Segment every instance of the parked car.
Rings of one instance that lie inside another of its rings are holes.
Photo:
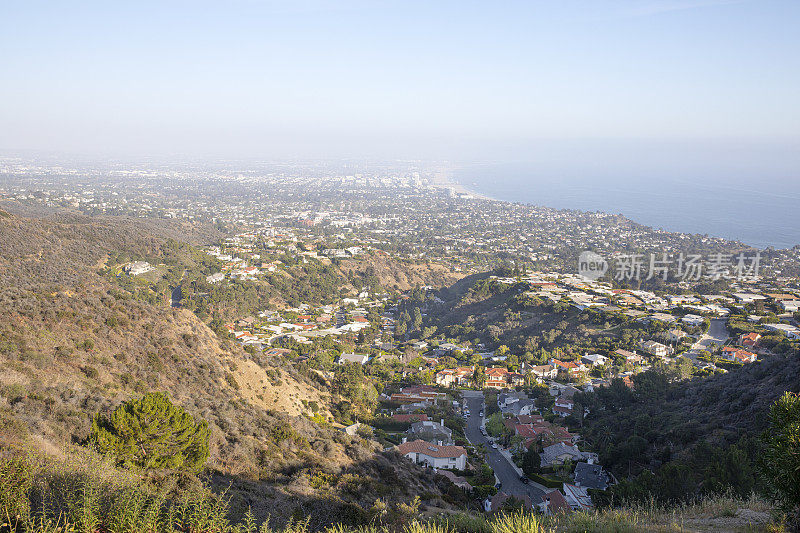
[[[523,484],[527,484],[529,483],[529,479],[526,476],[522,475],[524,476],[520,476],[520,480]]]

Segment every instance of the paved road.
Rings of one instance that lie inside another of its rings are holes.
[[[723,345],[730,336],[726,327],[727,318],[715,318],[710,320],[710,327],[708,332],[700,337],[700,339],[692,346],[692,350],[708,350],[711,345],[714,344]]]
[[[487,440],[480,432],[479,428],[482,423],[482,419],[479,415],[484,402],[483,392],[477,391],[463,391],[470,411],[465,432],[467,437],[473,445],[484,444],[487,450],[487,461],[503,485],[500,490],[512,496],[529,495],[533,504],[539,503],[545,491],[536,484],[532,483],[525,485],[519,479],[519,474],[509,462],[498,450],[493,449],[488,445]]]

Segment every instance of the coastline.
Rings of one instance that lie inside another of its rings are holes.
[[[562,193],[557,200],[570,205],[560,205],[547,195],[552,196],[552,191],[543,191],[539,202],[532,202],[524,197],[523,190],[511,200],[490,196],[462,183],[457,176],[459,169],[454,166],[436,173],[437,186],[478,199],[516,203],[559,210],[561,209],[586,213],[618,214],[633,222],[654,230],[658,229],[672,233],[691,235],[707,235],[761,250],[772,248],[779,250],[791,249],[799,243],[793,244],[796,234],[787,230],[786,226],[768,225],[758,229],[765,231],[745,231],[755,225],[751,223],[728,221],[721,216],[712,217],[715,223],[708,227],[696,225],[697,220],[690,220],[691,212],[673,214],[669,216],[660,216],[659,205],[648,207],[647,217],[641,214],[642,208],[630,210],[630,206],[620,205],[596,208],[592,205],[586,205],[602,200],[601,196],[593,195],[591,188],[561,184]],[[513,193],[508,187],[523,187],[522,183],[514,184],[515,180],[513,174],[507,182],[499,187],[506,197]],[[745,201],[734,194],[722,198],[719,202],[735,205]],[[641,191],[628,191],[628,195],[634,194],[645,206],[649,197],[641,195]],[[676,196],[674,205],[680,204],[680,198]],[[623,194],[623,189],[618,189],[616,193]],[[747,201],[752,202],[752,196],[748,196]],[[681,192],[674,192],[675,196]]]

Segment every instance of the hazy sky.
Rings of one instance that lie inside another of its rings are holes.
[[[651,148],[698,142],[714,144],[713,158],[754,145],[754,155],[788,166],[797,161],[800,124],[800,0],[704,0],[400,1],[220,1],[50,2],[2,0],[0,14],[0,150],[52,150],[96,154],[182,154],[218,157],[321,157],[358,156],[474,159],[500,157],[523,158],[538,146],[580,147],[582,143],[613,143],[618,152],[646,141]]]

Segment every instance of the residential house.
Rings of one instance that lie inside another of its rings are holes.
[[[443,419],[440,423],[428,420],[413,422],[407,432],[408,436],[410,440],[422,440],[442,445],[453,445],[452,431],[444,425]]]
[[[520,392],[513,392],[511,393],[503,393],[499,394],[497,402],[500,409],[503,410],[509,407],[513,404],[522,400],[527,400],[528,398],[527,394]]]
[[[536,412],[536,407],[535,400],[531,399],[524,399],[517,402],[511,404],[504,412],[508,412],[516,416],[521,416],[530,415]]]
[[[214,284],[220,282],[225,279],[225,274],[221,272],[213,274],[212,274],[206,277],[206,281],[211,284]]]
[[[538,380],[553,379],[557,377],[558,370],[556,366],[548,364],[544,365],[532,366],[531,371]]]
[[[366,354],[344,353],[339,356],[336,362],[340,365],[351,363],[355,363],[363,365],[366,364],[370,356]]]
[[[676,318],[672,315],[664,313],[655,313],[649,317],[649,320],[654,320],[665,323],[670,323],[675,322]]]
[[[614,354],[621,356],[625,358],[626,363],[633,365],[641,365],[644,361],[643,357],[633,352],[622,349],[617,349]]]
[[[580,462],[575,465],[574,479],[576,485],[590,489],[605,490],[608,486],[609,477],[600,464],[592,464],[584,462]]]
[[[657,342],[652,340],[640,342],[640,347],[645,351],[650,354],[654,356],[661,357],[665,357],[670,354],[674,353],[673,348]]]
[[[576,511],[587,511],[593,509],[593,504],[590,496],[589,496],[587,488],[569,483],[564,483],[563,487],[565,499],[572,509]]]
[[[563,372],[568,374],[569,376],[574,377],[579,375],[587,371],[589,369],[581,362],[577,363],[573,362],[568,362],[562,361],[555,359],[550,359],[549,364],[553,365],[557,368],[559,372]]]
[[[125,266],[124,269],[129,275],[134,276],[140,275],[151,271],[155,269],[148,262],[144,261],[135,261]]]
[[[411,344],[411,346],[414,350],[421,351],[428,347],[428,342],[419,340]],[[392,323],[394,322],[393,320]]]
[[[757,344],[761,337],[760,333],[754,332],[749,333],[740,335],[739,338],[739,344],[747,348],[755,348]]]
[[[512,498],[521,501],[524,508],[528,510],[532,508],[532,503],[530,497],[527,495],[517,496],[519,495],[511,496],[506,493],[501,491],[484,501],[484,508],[485,512],[490,513],[501,511],[504,505]]]
[[[600,354],[589,354],[585,355],[581,358],[581,362],[587,365],[592,367],[599,366],[603,366],[608,363],[608,358]]]
[[[446,387],[459,386],[467,386],[472,378],[474,371],[474,367],[460,367],[453,369],[445,369],[439,372],[435,376],[435,380],[438,385]]]
[[[800,300],[783,300],[779,304],[783,311],[789,313],[794,313],[800,311]]]
[[[492,367],[486,369],[485,373],[486,377],[484,384],[484,388],[490,388],[503,389],[509,387],[509,372],[504,368]]]
[[[687,314],[681,318],[681,321],[690,326],[694,327],[702,325],[705,319],[701,316],[693,314]]]
[[[674,328],[667,331],[666,336],[667,340],[671,342],[679,342],[688,335],[685,332],[676,328]]]
[[[473,488],[466,478],[459,476],[448,470],[443,469],[437,472],[439,474],[443,476],[456,486],[468,492],[472,492]]]
[[[544,448],[540,455],[541,467],[560,465],[567,461],[577,462],[585,459],[587,455],[582,452],[574,445],[568,445],[560,442]]]
[[[400,413],[392,415],[392,420],[396,422],[404,423],[408,423],[424,421],[429,421],[427,414],[423,413],[399,414]]]
[[[546,515],[551,516],[557,515],[563,513],[569,513],[572,509],[565,497],[560,491],[556,489],[543,495],[541,500],[543,501],[536,505],[540,512]]]
[[[764,324],[765,328],[772,331],[783,332],[787,337],[787,338],[796,340],[800,339],[800,329],[794,326],[786,324]]]
[[[415,463],[429,466],[435,468],[464,470],[466,466],[467,452],[462,446],[444,446],[434,445],[423,440],[416,440],[398,445],[397,449],[400,454],[410,459]]]
[[[744,363],[751,363],[756,361],[757,355],[751,352],[734,347],[726,346],[722,350],[722,357],[731,361],[736,361]]]
[[[568,398],[563,396],[559,396],[556,400],[552,410],[554,414],[563,417],[569,416],[573,414],[574,404],[572,398]]]

